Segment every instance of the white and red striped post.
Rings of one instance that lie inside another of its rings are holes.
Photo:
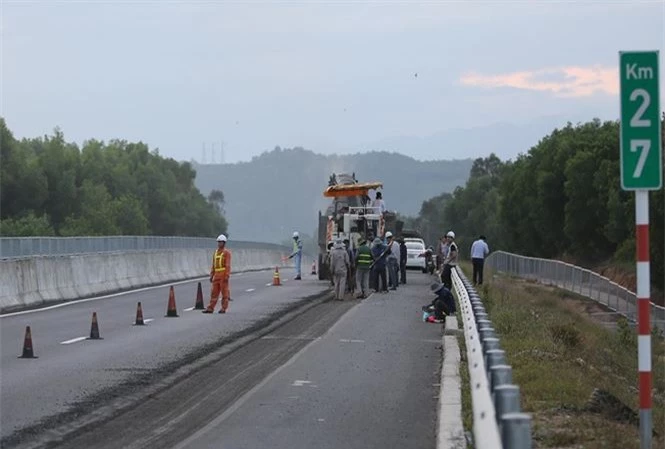
[[[641,449],[652,449],[652,375],[651,360],[650,289],[649,225],[649,198],[647,190],[636,190],[635,195],[636,227],[636,247],[637,299],[638,357],[640,420],[640,435]]]

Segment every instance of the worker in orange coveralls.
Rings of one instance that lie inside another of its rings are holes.
[[[229,305],[230,294],[229,285],[229,281],[231,270],[231,252],[225,248],[227,239],[224,234],[220,234],[217,239],[218,248],[213,255],[212,265],[210,274],[211,290],[211,299],[207,309],[202,313],[213,313],[220,294],[222,295],[221,308],[220,313],[226,313]]]

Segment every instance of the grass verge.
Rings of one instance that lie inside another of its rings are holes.
[[[615,331],[599,322],[598,308],[603,308],[593,301],[565,291],[509,277],[495,276],[478,290],[513,370],[514,383],[520,387],[523,411],[533,415],[533,448],[575,449],[579,448],[604,449],[639,447],[638,424],[637,340],[633,329],[620,319]],[[665,344],[662,338],[652,338],[653,392],[653,422],[655,432],[653,447],[665,447]],[[469,276],[471,272],[469,264],[462,264],[463,271]],[[465,428],[468,421],[465,414]]]

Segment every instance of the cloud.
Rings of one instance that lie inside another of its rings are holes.
[[[596,93],[601,93],[611,95],[617,95],[619,91],[618,69],[599,66],[586,67],[574,66],[567,66],[563,67],[548,68],[532,71],[524,71],[495,75],[485,75],[474,73],[469,73],[462,76],[460,80],[463,85],[489,88],[510,87],[519,89],[554,93],[558,97],[581,97],[590,96]]]

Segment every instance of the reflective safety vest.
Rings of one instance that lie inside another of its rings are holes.
[[[298,252],[302,249],[302,242],[299,238],[296,242],[296,240],[293,241],[293,252],[294,254]]]
[[[364,269],[369,269],[373,261],[370,249],[366,246],[360,246],[358,252],[357,267],[361,269],[366,268]]]
[[[214,272],[217,273],[226,271],[225,256],[225,251],[220,252],[216,251],[213,257],[213,262]]]

